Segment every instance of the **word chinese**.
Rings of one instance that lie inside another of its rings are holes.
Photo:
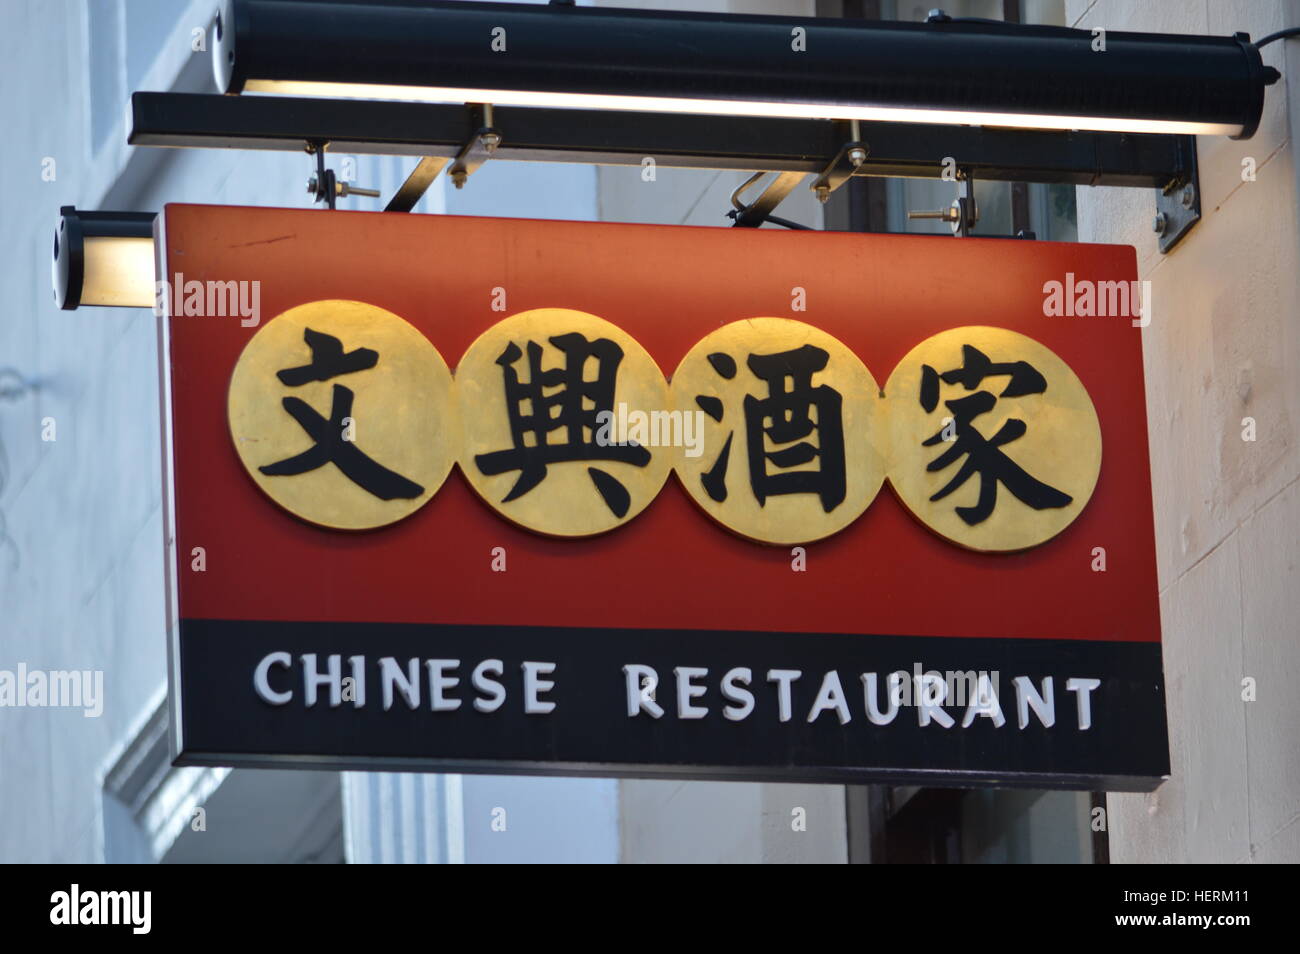
[[[316,654],[302,654],[299,660],[300,676],[292,676],[293,658],[289,652],[278,651],[265,655],[254,669],[253,684],[258,697],[270,705],[284,706],[298,698],[307,708],[316,706],[364,708],[377,694],[385,712],[400,704],[412,710],[423,708],[433,712],[455,711],[465,704],[482,713],[496,712],[507,700],[507,690],[502,678],[506,664],[500,659],[485,659],[463,671],[461,659],[381,658],[370,664],[364,655],[348,655],[346,670],[340,653],[318,658]],[[522,710],[527,714],[545,714],[555,709],[555,703],[543,697],[555,684],[547,677],[555,671],[555,663],[525,660],[518,666],[522,676]],[[467,690],[473,693],[472,699],[463,696]],[[461,689],[462,681],[468,681],[469,686]],[[367,693],[368,686],[378,690]]]

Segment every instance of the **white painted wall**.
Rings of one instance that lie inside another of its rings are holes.
[[[1143,330],[1173,777],[1152,795],[1112,795],[1108,801],[1113,862],[1300,861],[1300,694],[1300,594],[1300,259],[1295,132],[1300,131],[1300,42],[1291,39],[1266,46],[1263,60],[1281,70],[1285,79],[1268,91],[1260,130],[1249,140],[1199,139],[1203,219],[1170,255],[1160,255],[1152,228],[1153,200],[1127,189],[1078,189],[1079,240],[1135,245],[1142,279],[1151,280],[1154,308],[1151,326]],[[1254,39],[1300,23],[1300,2],[1068,0],[1068,22],[1084,28],[1219,34],[1248,31]],[[1257,701],[1242,702],[1242,678],[1257,681]],[[1242,441],[1244,417],[1256,419],[1257,441]],[[1255,158],[1257,180],[1242,181],[1244,157]]]
[[[124,99],[127,88],[207,91],[211,85],[208,55],[191,49],[191,29],[204,26],[213,8],[208,0],[189,2],[24,0],[5,5],[7,28],[0,33],[0,127],[6,134],[0,153],[0,221],[6,254],[0,260],[0,365],[6,385],[25,380],[23,393],[0,399],[0,668],[102,670],[106,696],[99,719],[70,710],[0,708],[0,861],[94,862],[103,858],[101,778],[166,683],[156,326],[152,312],[130,309],[55,310],[48,275],[53,233],[58,208],[158,210],[165,201],[304,206],[307,157],[275,153],[131,149],[125,144]],[[414,160],[361,159],[357,178],[390,194]],[[41,440],[44,419],[53,418],[55,441]],[[231,835],[218,826],[207,831],[215,840]],[[54,179],[41,175],[52,158]]]

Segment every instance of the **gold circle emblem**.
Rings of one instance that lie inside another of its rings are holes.
[[[676,370],[670,385],[674,411],[695,417],[702,440],[679,450],[675,466],[682,484],[703,510],[724,526],[747,538],[772,544],[807,543],[835,534],[861,515],[879,491],[885,471],[878,385],[860,359],[837,339],[808,324],[784,318],[760,317],[731,323],[710,333],[689,351]]]
[[[1056,536],[1077,517],[1094,491],[1101,465],[1101,435],[1096,411],[1082,382],[1055,353],[1029,337],[1001,328],[974,326],[952,329],[930,337],[909,352],[895,368],[885,386],[891,436],[888,475],[898,496],[920,522],[948,540],[977,551],[1014,551],[1036,546]]]
[[[228,398],[229,425],[236,450],[251,479],[276,503],[306,521],[335,529],[360,530],[388,525],[415,512],[440,488],[454,462],[460,439],[460,426],[450,370],[437,350],[417,329],[395,314],[358,301],[322,300],[291,308],[266,323],[247,343],[233,371]]]
[[[674,458],[670,447],[663,446],[661,422],[668,406],[667,384],[656,362],[636,341],[618,327],[594,315],[567,309],[545,308],[515,314],[490,327],[467,350],[456,371],[459,400],[466,413],[460,467],[481,497],[506,518],[528,529],[553,536],[574,537],[603,533],[628,522],[651,502],[662,487]]]

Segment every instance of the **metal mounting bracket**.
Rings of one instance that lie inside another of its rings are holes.
[[[1201,200],[1196,143],[1195,137],[1179,137],[1179,150],[1182,172],[1165,187],[1156,193],[1156,213],[1152,227],[1159,237],[1159,248],[1161,253],[1168,253],[1201,218]]]
[[[377,197],[381,194],[376,190],[355,186],[337,180],[335,173],[324,166],[324,156],[330,142],[321,140],[308,140],[305,147],[307,152],[316,156],[316,173],[307,183],[307,192],[314,197],[315,202],[325,201],[330,210],[335,210],[337,197],[355,194],[370,197]]]
[[[746,204],[740,198],[744,191],[757,182],[767,172],[757,172],[732,193],[731,200],[734,209],[730,214],[736,227],[758,227],[768,220],[770,214],[798,185],[805,177],[807,173],[797,172],[778,172],[753,202]]]
[[[571,109],[496,107],[496,122],[511,133],[493,153],[493,158],[641,166],[644,157],[653,155],[660,166],[738,170],[798,171],[817,175],[827,169],[827,158],[845,148],[845,122],[824,120],[638,113]],[[133,94],[130,143],[135,146],[264,149],[301,152],[305,140],[324,140],[335,150],[359,154],[456,157],[470,134],[465,105],[406,102],[175,93],[137,92]],[[956,156],[976,179],[1158,189],[1184,173],[1178,135],[1065,132],[906,123],[872,123],[867,136],[871,147],[859,175],[941,178],[946,168],[941,157]]]
[[[849,141],[843,144],[838,153],[813,181],[810,186],[821,203],[826,203],[830,195],[853,176],[867,174],[865,164],[871,150],[861,139],[860,125],[858,120],[851,120]]]
[[[305,146],[307,153],[316,156],[316,174],[307,181],[307,190],[316,202],[325,201],[330,210],[335,209],[336,199],[336,180],[334,171],[325,167],[324,160],[324,155],[329,143],[324,141],[308,141]]]
[[[495,151],[502,141],[502,136],[494,126],[494,112],[492,104],[472,104],[473,125],[477,126],[477,130],[469,140],[461,148],[452,163],[449,174],[454,185],[458,189],[462,188],[467,180]]]

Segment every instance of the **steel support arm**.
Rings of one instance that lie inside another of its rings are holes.
[[[496,107],[494,123],[502,138],[494,159],[573,162],[640,166],[647,156],[664,166],[821,173],[849,138],[848,123],[823,120],[703,116],[511,107]],[[305,141],[328,141],[332,152],[454,158],[477,129],[471,110],[463,106],[403,102],[139,92],[132,96],[130,144],[143,146],[265,149],[301,152]],[[978,179],[1166,189],[1188,177],[1189,137],[1117,133],[1037,131],[919,124],[861,123],[861,137],[871,148],[861,171],[868,175],[937,178],[954,164]]]

